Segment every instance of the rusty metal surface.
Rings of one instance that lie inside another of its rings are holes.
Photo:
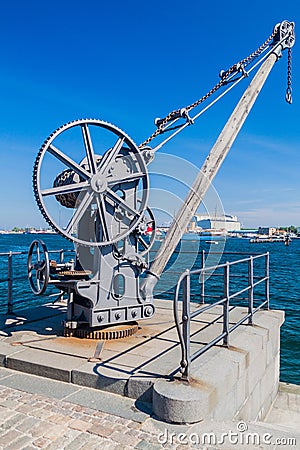
[[[83,339],[94,339],[104,341],[110,340],[114,340],[126,338],[135,334],[138,330],[138,325],[136,321],[132,323],[128,323],[121,325],[112,326],[100,329],[81,328],[77,328],[73,329],[67,328],[64,329],[64,337],[75,337]]]
[[[69,270],[67,271],[62,271],[57,274],[57,276],[61,276],[76,277],[84,277],[90,275],[91,275],[92,272],[87,270]]]

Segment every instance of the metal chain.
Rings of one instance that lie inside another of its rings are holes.
[[[57,175],[56,179],[54,181],[53,186],[56,187],[72,184],[74,183],[74,171],[71,169],[67,169]],[[67,208],[74,208],[77,200],[78,194],[73,193],[70,193],[66,194],[59,194],[55,196],[57,201],[63,206]]]
[[[290,104],[292,104],[292,87],[291,89],[292,79],[291,75],[292,69],[292,48],[288,48],[288,56],[287,75],[287,82],[286,97],[286,101]]]
[[[178,117],[181,111],[185,111],[187,112],[196,107],[206,100],[220,88],[227,83],[228,76],[235,72],[243,71],[244,67],[248,65],[256,58],[260,55],[269,44],[273,40],[277,33],[279,24],[275,27],[273,32],[259,48],[253,52],[248,56],[232,66],[226,71],[222,72],[221,76],[221,80],[208,92],[204,96],[198,100],[182,109],[178,109],[171,112],[163,119],[159,120],[159,125],[156,131],[147,139],[139,145],[139,148],[142,148],[148,145],[153,139],[159,135],[164,132],[164,128],[167,123],[172,120]]]

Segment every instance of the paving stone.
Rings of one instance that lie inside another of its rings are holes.
[[[142,423],[132,422],[128,424],[128,427],[135,429],[140,429],[142,425],[140,424]]]
[[[14,409],[17,410],[15,411],[21,412],[25,414],[29,413],[33,413],[33,409],[32,405],[26,404],[22,404],[22,403]]]
[[[49,444],[46,448],[46,450],[52,450],[65,449],[65,447],[76,439],[76,437],[81,433],[75,430],[66,430],[62,436],[58,434],[57,438],[53,440],[51,444]]]
[[[3,407],[0,407],[0,423],[4,422],[3,421],[8,419],[14,415],[16,415],[16,412]]]
[[[138,443],[140,439],[138,437],[127,434],[123,432],[123,433],[119,431],[114,431],[110,437],[112,439],[115,441],[125,445],[133,446],[133,447]]]
[[[102,444],[106,441],[103,441],[101,438],[93,436],[87,441],[88,442],[81,447],[80,446],[80,450],[91,450],[98,449],[96,450],[102,449],[100,450],[104,449],[104,445]],[[114,448],[115,447],[110,447],[110,449]]]
[[[22,450],[36,450],[36,447],[30,446],[31,445],[24,447],[23,446]]]
[[[157,444],[151,443],[145,440],[141,440],[135,447],[136,449],[141,450],[158,450],[162,448],[163,447],[159,444]],[[187,448],[186,446],[185,448]]]
[[[84,408],[80,405],[73,405],[72,403],[72,411],[74,411],[81,412],[83,409]],[[94,414],[96,414],[95,411]],[[101,412],[100,414],[102,414]]]
[[[44,409],[45,408],[33,409],[31,407],[31,412],[29,412],[27,413],[39,419],[46,419],[50,417],[52,413],[51,412]]]
[[[69,422],[64,415],[56,414],[55,414],[48,417],[49,422],[60,425],[62,424],[67,425],[68,421]]]
[[[40,421],[35,418],[31,417],[28,417],[20,423],[15,426],[16,429],[24,433],[25,433],[29,432],[32,428],[39,425]]]
[[[72,441],[66,445],[64,450],[78,450],[82,448],[82,446],[89,442],[92,438],[93,439],[90,434],[86,433],[79,433],[76,438]]]
[[[0,446],[4,447],[5,448],[18,438],[22,437],[22,433],[17,430],[13,429],[11,430],[10,430],[1,436],[0,437]]]
[[[4,429],[9,429],[14,427],[18,422],[22,422],[26,417],[24,414],[18,413],[11,417],[1,424],[1,428]]]
[[[18,407],[19,403],[17,400],[11,399],[7,399],[2,402],[2,406],[5,407],[10,408],[8,409],[13,409],[13,410]]]
[[[105,437],[112,436],[110,435],[114,432],[113,428],[109,428],[103,425],[99,424],[95,425],[93,425],[89,428],[88,432],[92,434],[96,434],[100,436]]]
[[[88,430],[91,426],[91,424],[82,420],[78,419],[74,419],[69,422],[68,426],[73,429],[76,430],[84,432]]]
[[[89,418],[88,422],[85,418],[86,423],[88,423],[92,425],[96,425],[100,424],[101,425],[107,424],[107,422],[103,419],[98,418],[91,416],[93,417],[88,416]],[[109,426],[110,426],[114,425],[115,421],[114,423],[113,417],[110,421],[109,419]]]
[[[103,418],[107,417],[108,414],[101,411],[94,411],[93,416],[94,417],[100,418],[101,419],[105,419]]]
[[[66,432],[67,428],[68,427],[60,425],[56,425],[52,427],[49,427],[47,431],[43,433],[43,436],[51,440],[52,441],[56,439],[59,434],[62,435]]]
[[[28,436],[22,436],[12,443],[10,445],[6,446],[5,450],[19,450],[24,449],[24,447],[28,444],[30,444],[30,437]]]
[[[33,442],[33,445],[39,448],[44,448],[48,446],[51,442],[50,440],[44,437],[41,437],[37,439]]]
[[[41,436],[44,436],[49,430],[53,430],[55,427],[55,425],[50,423],[46,421],[39,421],[36,426],[32,428],[29,432],[33,437],[37,438]]]
[[[112,447],[114,450],[131,450],[135,447],[130,446],[132,445],[117,444],[116,446]]]
[[[129,419],[125,419],[121,417],[116,417],[115,420],[115,422],[124,425],[122,426],[127,426],[130,422],[130,420]]]
[[[72,419],[76,419],[86,421],[90,421],[86,419],[85,419],[81,413],[76,412],[72,412],[71,415]]]

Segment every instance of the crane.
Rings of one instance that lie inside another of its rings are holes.
[[[121,338],[134,333],[140,320],[150,318],[155,312],[153,290],[177,245],[205,195],[248,115],[272,68],[284,50],[288,49],[288,84],[285,99],[291,104],[291,50],[295,42],[294,23],[285,20],[275,26],[271,35],[256,51],[225,71],[221,71],[219,82],[203,97],[190,105],[173,111],[164,118],[155,120],[156,129],[150,137],[138,145],[125,133],[113,124],[97,119],[80,119],[65,124],[52,133],[45,141],[36,157],[33,173],[33,188],[37,204],[43,216],[55,231],[75,244],[76,252],[75,261],[63,262],[50,261],[47,248],[41,240],[32,241],[28,255],[28,278],[33,292],[38,295],[42,294],[50,283],[68,295],[65,335],[98,338]],[[149,266],[145,258],[155,239],[155,217],[148,205],[150,184],[147,167],[152,161],[157,151],[186,128],[194,124],[198,118],[238,84],[256,71],[255,75],[239,101],[207,157],[186,198],[173,221],[153,263]],[[158,137],[162,138],[156,146],[148,145]],[[190,111],[201,107],[193,117]]]

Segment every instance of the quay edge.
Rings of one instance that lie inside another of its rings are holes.
[[[176,372],[180,359],[180,351],[172,315],[172,301],[157,300],[157,316],[142,323],[138,334],[119,341],[111,341],[106,343],[98,363],[89,362],[89,357],[93,356],[97,341],[84,342],[80,339],[71,340],[60,335],[61,320],[66,311],[63,305],[44,305],[34,312],[30,310],[22,311],[20,319],[12,320],[3,327],[0,342],[0,359],[2,366],[19,371],[59,380],[64,380],[70,383],[102,390],[129,397],[152,404],[153,413],[163,421],[177,423],[193,423],[205,420],[264,420],[277,395],[279,382],[280,328],[284,320],[284,311],[262,310],[256,313],[253,326],[244,325],[237,328],[231,335],[229,348],[216,346],[194,361],[192,367],[192,382],[189,384],[179,381],[180,373]],[[203,326],[201,333],[195,334],[193,339],[194,345],[201,345],[212,338],[222,325],[217,321],[210,327]],[[237,307],[230,312],[230,323],[236,323],[245,312],[245,308]],[[216,307],[203,317],[203,325],[218,317],[219,311]]]

